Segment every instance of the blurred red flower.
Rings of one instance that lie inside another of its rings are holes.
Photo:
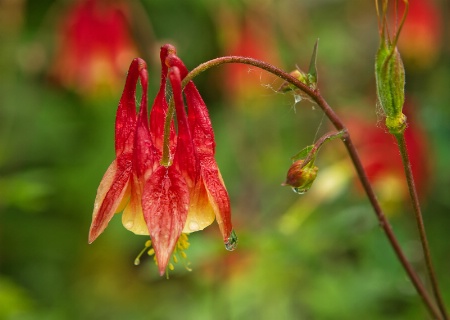
[[[398,46],[404,62],[409,67],[422,69],[431,66],[437,59],[442,46],[443,18],[434,0],[415,0],[409,2],[409,9],[407,18],[404,25],[399,39]],[[404,9],[404,5],[403,1],[399,1],[399,6],[398,10],[400,15]]]
[[[395,139],[380,122],[377,127],[373,122],[363,118],[350,118],[347,122],[350,133],[353,139],[369,179],[374,186],[375,190],[381,201],[393,203],[400,203],[404,200],[409,199],[409,195],[405,178],[403,166],[400,154]],[[424,196],[430,181],[430,153],[425,133],[413,115],[413,105],[407,103],[404,108],[405,113],[408,118],[408,126],[405,132],[405,136],[416,186],[418,189],[419,195]]]
[[[279,60],[273,28],[266,13],[255,7],[246,8],[245,13],[240,14],[224,7],[220,12],[218,20],[220,29],[222,33],[224,55],[236,55],[249,57],[269,62],[277,66]],[[224,88],[227,97],[232,99],[239,100],[254,97],[255,90],[260,90],[261,86],[261,71],[251,72],[249,66],[240,64],[230,64],[226,69]]]
[[[119,90],[130,60],[138,54],[131,35],[128,2],[119,0],[80,0],[70,7],[67,12],[61,19],[61,24],[58,30],[58,40],[55,61],[50,73],[54,80],[62,85],[83,95],[95,95],[102,91],[113,92]]]

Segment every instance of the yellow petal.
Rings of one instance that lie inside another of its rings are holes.
[[[142,187],[140,183],[135,175],[133,175],[132,181],[130,189],[131,195],[130,200],[127,206],[126,206],[122,215],[122,222],[125,228],[131,231],[136,234],[141,235],[149,235],[147,225],[144,219],[141,202]]]
[[[212,224],[215,218],[215,214],[213,209],[209,201],[208,195],[205,188],[203,181],[201,179],[192,192],[190,198],[190,204],[188,214],[184,228],[182,232],[185,233],[189,233],[201,230]]]

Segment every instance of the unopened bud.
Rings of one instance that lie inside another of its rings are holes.
[[[406,126],[406,119],[402,112],[404,101],[405,72],[402,60],[399,51],[392,45],[382,41],[376,56],[375,73],[376,75],[377,91],[379,102],[387,118],[386,125],[391,133],[402,133]]]
[[[289,73],[289,74],[301,82],[307,85],[308,85],[307,80],[307,76],[305,73],[298,69],[295,69],[295,70]],[[298,89],[295,86],[286,81],[284,82],[283,82],[278,90],[278,92],[287,92]]]
[[[317,176],[318,168],[310,163],[303,167],[303,160],[296,160],[291,166],[288,171],[286,181],[281,185],[286,186],[291,186],[294,192],[300,194],[304,194],[309,190]]]

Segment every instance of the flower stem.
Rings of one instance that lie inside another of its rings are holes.
[[[348,134],[347,131],[343,131],[335,132],[330,132],[325,134],[319,139],[315,142],[308,154],[303,160],[303,161],[302,165],[297,169],[301,170],[304,167],[309,164],[309,162],[315,158],[318,152],[324,143],[335,139],[341,138],[347,134]]]
[[[401,155],[406,178],[417,225],[419,232],[421,242],[429,277],[434,295],[444,320],[448,320],[448,317],[444,303],[440,292],[436,275],[432,262],[430,250],[427,238],[418,196],[413,176],[404,133],[394,135],[395,136]]]
[[[341,139],[345,145],[361,182],[380,224],[386,235],[390,244],[414,286],[417,292],[422,299],[430,314],[436,319],[443,319],[426,290],[417,274],[405,256],[395,235],[388,221],[381,208],[368,179],[356,150],[347,131],[347,128],[321,95],[319,89],[312,89],[288,73],[274,66],[262,61],[247,57],[233,56],[227,56],[214,59],[201,64],[194,69],[183,79],[182,83],[183,87],[196,76],[210,68],[229,63],[240,63],[254,66],[264,70],[290,83],[309,96],[322,110],[338,131],[343,131],[344,133]]]
[[[164,126],[163,147],[163,151],[161,161],[161,165],[167,167],[171,165],[172,158],[171,160],[170,156],[170,139],[171,125],[174,112],[175,108],[175,105],[173,99],[170,99],[168,105],[168,109],[166,117]]]

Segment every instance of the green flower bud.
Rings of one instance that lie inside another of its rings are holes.
[[[405,71],[400,54],[395,46],[388,44],[384,41],[382,42],[376,56],[375,70],[377,89],[377,93],[380,104],[386,116],[386,125],[390,132],[394,134],[402,133],[406,127],[406,118],[402,112],[404,101]]]
[[[290,75],[297,79],[301,82],[307,85],[308,85],[307,79],[307,75],[302,71],[299,69],[295,69],[294,71],[290,72]],[[287,92],[292,91],[297,89],[295,86],[287,82],[283,82],[278,90],[278,92]]]
[[[389,35],[387,12],[390,7],[388,0],[382,2],[381,11],[376,0],[376,6],[378,18],[380,35],[380,45],[376,55],[375,71],[378,100],[386,116],[386,125],[390,133],[397,135],[402,134],[406,127],[406,118],[402,111],[405,98],[404,88],[405,86],[405,69],[399,52],[397,48],[397,43],[401,30],[406,19],[409,5],[407,0],[404,0],[405,6],[402,19],[393,35]]]
[[[318,79],[318,75],[316,65],[317,56],[318,40],[317,40],[314,46],[313,53],[311,59],[308,73],[306,73],[297,66],[297,69],[289,73],[292,76],[310,88],[314,90],[317,88]],[[284,82],[277,91],[282,92],[288,92],[294,90],[294,91],[298,89],[293,85],[287,82]]]
[[[304,194],[309,190],[313,183],[316,178],[318,170],[318,167],[314,166],[311,162],[302,168],[304,160],[298,160],[293,163],[289,169],[287,174],[286,181],[281,185],[286,186],[291,186],[294,192],[300,194]]]

